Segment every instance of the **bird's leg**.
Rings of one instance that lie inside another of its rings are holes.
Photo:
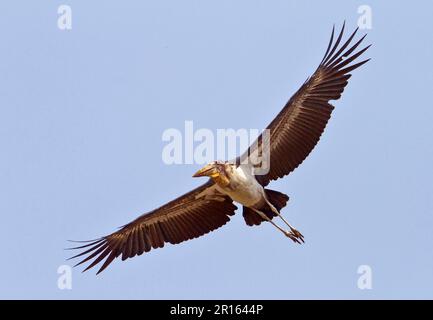
[[[300,237],[297,237],[295,233],[291,231],[287,231],[283,229],[279,226],[273,221],[264,213],[261,211],[254,208],[250,208],[253,210],[261,217],[266,221],[270,222],[273,226],[274,226],[293,241],[300,244],[301,242],[297,239]]]
[[[283,221],[290,229],[293,234],[303,242],[304,242],[304,236],[296,229],[288,223],[288,222],[280,213],[275,207],[276,206],[272,205],[266,198],[266,201],[269,206],[274,213],[283,220]]]

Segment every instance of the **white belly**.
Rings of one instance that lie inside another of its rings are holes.
[[[257,181],[247,168],[242,167],[244,166],[239,166],[230,178],[231,183],[230,187],[225,187],[217,186],[218,190],[223,193],[227,194],[232,200],[241,204],[247,207],[253,207],[263,202],[264,197],[263,196],[264,192],[263,188]]]

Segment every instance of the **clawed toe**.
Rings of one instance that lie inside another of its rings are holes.
[[[304,236],[297,230],[293,228],[292,227],[290,231],[285,231],[285,235],[289,238],[296,243],[301,244],[305,242],[304,240]]]
[[[296,233],[292,231],[288,231],[284,234],[286,234],[286,236],[296,243],[300,244],[304,243],[303,236],[298,232]]]

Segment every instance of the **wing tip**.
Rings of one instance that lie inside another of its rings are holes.
[[[86,248],[90,247],[90,248],[82,251],[73,256],[66,259],[68,261],[84,256],[84,257],[73,266],[73,268],[77,267],[90,260],[94,259],[82,272],[86,271],[93,267],[101,261],[108,253],[112,252],[112,248],[108,244],[106,236],[101,238],[92,240],[79,241],[73,240],[67,240],[68,242],[81,243],[86,243],[85,245],[74,247],[69,248],[65,248],[65,250],[77,250]],[[108,265],[103,268],[105,269]]]
[[[329,43],[326,51],[324,56],[319,65],[319,69],[321,66],[332,67],[336,65],[341,62],[343,57],[349,56],[356,48],[363,41],[367,35],[367,33],[362,36],[356,43],[345,52],[343,52],[352,41],[359,29],[358,25],[351,34],[343,45],[339,46],[346,26],[346,20],[344,20],[339,34],[336,40],[334,42],[334,34],[335,24],[333,25],[333,29]],[[370,44],[368,47],[372,45]]]

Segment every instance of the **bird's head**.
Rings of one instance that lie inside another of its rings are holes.
[[[202,168],[195,173],[192,177],[200,177],[207,176],[213,179],[217,183],[225,186],[230,183],[229,176],[233,169],[234,168],[234,164],[228,162],[220,161],[213,161]]]

